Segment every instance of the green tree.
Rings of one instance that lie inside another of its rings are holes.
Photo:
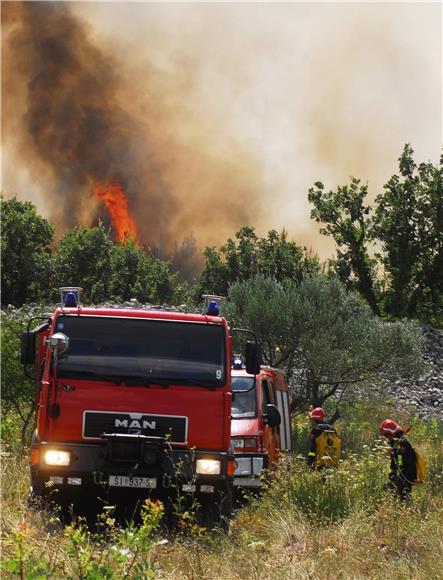
[[[374,212],[364,202],[367,192],[367,185],[361,185],[358,179],[352,178],[349,186],[338,187],[336,191],[325,192],[323,184],[318,182],[309,190],[308,197],[314,207],[310,216],[326,226],[320,230],[323,234],[333,237],[338,247],[336,259],[330,261],[330,268],[348,287],[357,289],[366,300],[375,314],[384,313],[397,318],[404,317],[417,318],[439,325],[443,324],[443,155],[438,166],[428,163],[415,164],[412,147],[407,143],[399,159],[399,174],[391,177],[384,187],[384,191],[376,198]],[[370,243],[378,252],[370,252]],[[381,271],[385,278],[376,280]]]
[[[2,296],[1,301],[3,305],[11,304],[18,307],[27,301],[38,301],[47,294],[49,274],[51,266],[51,246],[54,232],[53,228],[43,217],[39,216],[34,205],[30,202],[22,202],[14,198],[7,200],[0,198],[2,223],[1,240],[1,266]]]
[[[171,271],[169,263],[164,261],[155,259],[141,248],[131,239],[122,244],[115,244],[112,250],[111,259],[112,276],[109,287],[110,296],[117,301],[122,301],[134,298],[141,302],[168,302],[173,297],[176,285],[176,277]]]
[[[280,282],[261,276],[231,285],[225,311],[232,325],[254,330],[262,346],[265,364],[275,365],[285,369],[290,380],[292,395],[292,410],[297,411],[305,410],[309,405],[317,406],[322,404],[333,395],[342,395],[357,386],[380,385],[385,381],[415,375],[424,368],[421,352],[422,341],[419,329],[410,322],[385,323],[375,316],[365,301],[356,292],[350,292],[336,279],[328,279],[316,274],[297,283],[290,281]]]
[[[205,265],[199,281],[199,291],[225,295],[227,294],[229,284],[239,280],[247,280],[259,274],[271,276],[280,281],[286,279],[301,280],[304,275],[319,271],[320,267],[317,258],[308,254],[305,248],[301,248],[294,242],[288,240],[286,230],[279,233],[274,230],[270,230],[266,238],[259,238],[252,227],[242,227],[235,235],[235,239],[229,238],[225,244],[218,250],[213,247],[207,247],[204,252]]]
[[[60,241],[55,255],[53,284],[54,289],[63,286],[78,286],[83,287],[90,301],[97,303],[110,297],[110,283],[112,276],[112,267],[111,258],[113,250],[113,244],[109,232],[101,222],[97,226],[90,228],[78,227],[67,231]]]
[[[377,238],[381,243],[382,251],[380,259],[389,277],[389,284],[386,296],[386,311],[395,316],[420,316],[426,318],[441,317],[443,312],[443,156],[438,167],[429,163],[415,164],[412,147],[407,143],[399,159],[399,175],[393,175],[384,187],[384,192],[376,198],[377,207],[375,212],[374,231]]]
[[[35,397],[35,382],[25,376],[23,367],[20,361],[20,336],[26,325],[30,312],[29,308],[24,310],[8,309],[2,313],[1,338],[2,349],[1,366],[1,389],[2,411],[2,440],[9,445],[14,445],[14,427],[17,422],[17,416],[21,437],[21,442],[23,446],[28,439],[30,426],[33,418]]]
[[[321,233],[333,237],[338,247],[336,260],[332,264],[337,275],[351,287],[355,287],[367,301],[374,313],[380,315],[377,295],[375,289],[375,260],[369,256],[367,247],[371,237],[371,229],[370,208],[364,205],[364,200],[367,194],[367,185],[361,184],[359,179],[351,178],[351,184],[347,186],[339,186],[336,191],[326,192],[324,186],[321,182],[316,182],[313,188],[309,189],[308,198],[314,207],[311,212],[311,217],[320,223],[324,223],[325,227],[320,229]]]

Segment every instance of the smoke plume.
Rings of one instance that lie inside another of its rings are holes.
[[[313,247],[325,258],[332,254],[332,242],[318,233],[318,226],[310,219],[307,189],[320,179],[328,189],[347,183],[351,175],[368,182],[371,200],[398,168],[397,160],[405,143],[412,143],[418,161],[438,160],[441,146],[441,3],[421,2],[244,3],[240,2],[2,2],[2,73],[3,187],[7,194],[35,201],[40,211],[57,226],[57,236],[76,224],[92,226],[100,219],[113,228],[116,240],[131,230],[159,256],[172,256],[174,265],[190,273],[195,271],[195,257],[204,245],[220,245],[242,225],[255,226],[259,235],[284,228],[297,243]],[[116,200],[94,194],[97,186],[119,183],[128,222],[119,229],[109,212]]]
[[[196,134],[181,135],[180,117],[187,104],[178,102],[176,86],[182,79],[160,77],[154,69],[144,68],[144,78],[128,78],[119,74],[122,64],[108,51],[94,42],[94,31],[72,11],[66,2],[3,3],[3,28],[6,35],[3,64],[3,81],[8,90],[3,92],[3,137],[14,144],[17,157],[45,189],[45,204],[60,236],[65,229],[78,225],[93,225],[100,218],[109,226],[115,225],[103,195],[92,195],[104,183],[118,183],[126,195],[129,214],[134,218],[140,242],[165,256],[176,249],[182,241],[193,235],[202,243],[220,241],[240,226],[252,222],[251,210],[256,216],[259,171],[253,160],[232,141],[229,156],[215,151]],[[179,247],[184,263],[190,260],[189,249],[195,256],[197,248],[185,242]],[[143,92],[142,109],[134,112]],[[183,69],[192,68],[192,63],[183,63]]]

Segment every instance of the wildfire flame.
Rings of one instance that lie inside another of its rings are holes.
[[[120,244],[130,239],[134,240],[138,245],[139,243],[136,224],[130,214],[126,195],[119,182],[107,182],[96,184],[93,191],[93,195],[104,202],[106,208],[110,215],[112,224],[117,234]]]

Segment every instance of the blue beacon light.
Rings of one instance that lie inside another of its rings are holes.
[[[77,300],[74,292],[68,292],[65,296],[64,303],[66,307],[73,307],[77,306]]]
[[[233,362],[233,368],[236,369],[242,369],[243,367],[243,361],[241,356],[239,355],[234,355]]]
[[[207,314],[213,316],[218,316],[220,311],[220,309],[218,304],[215,300],[211,300],[208,305]]]

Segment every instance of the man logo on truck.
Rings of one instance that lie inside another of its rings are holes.
[[[128,419],[120,419],[116,418],[115,421],[115,427],[121,427],[131,429],[147,429],[156,430],[156,421],[143,420],[141,424],[140,421],[133,419],[130,424]]]

